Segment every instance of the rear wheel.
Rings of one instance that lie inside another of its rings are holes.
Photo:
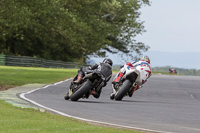
[[[89,80],[84,83],[83,84],[77,91],[70,95],[71,102],[72,101],[78,101],[81,97],[82,99],[83,95],[87,93],[91,88],[92,87],[90,81]]]
[[[123,98],[127,93],[132,86],[133,83],[129,80],[125,80],[122,86],[118,92],[116,93],[114,99],[115,97],[115,100],[121,101]]]

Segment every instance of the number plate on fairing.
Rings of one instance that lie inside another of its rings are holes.
[[[69,96],[71,96],[73,92],[72,93],[72,89],[69,89]]]

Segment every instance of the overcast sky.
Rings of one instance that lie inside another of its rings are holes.
[[[199,59],[200,55],[200,0],[151,0],[151,6],[146,6],[142,7],[141,12],[140,20],[145,22],[144,24],[146,32],[141,35],[137,36],[136,40],[144,43],[150,46],[149,52],[144,53],[144,55],[148,55],[150,57],[152,66],[170,66],[182,68],[189,68],[200,69],[200,63]],[[114,64],[124,64],[130,58],[123,59],[118,55],[108,54],[108,58],[109,57],[113,59]],[[104,59],[102,58],[97,59],[93,59],[96,61],[100,61]]]
[[[140,18],[143,21],[145,21],[144,25],[147,32],[143,33],[142,35],[138,35],[137,40],[143,42],[151,47],[150,51],[154,50],[158,51],[173,52],[200,52],[200,0],[150,0],[151,2],[151,6],[148,6],[142,7],[141,12],[142,14]]]

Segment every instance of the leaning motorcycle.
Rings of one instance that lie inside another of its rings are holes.
[[[124,65],[126,72],[125,74],[120,81],[121,82],[114,83],[116,82],[112,82],[113,93],[111,94],[110,99],[114,99],[120,101],[124,98],[123,97],[127,96],[131,97],[133,94],[135,90],[134,89],[138,86],[140,86],[145,83],[148,78],[150,77],[151,73],[151,68],[149,64],[144,62],[142,62],[142,63],[136,66],[132,67],[128,65]],[[118,73],[114,79],[118,76],[119,73]]]
[[[69,91],[65,97],[64,96],[65,100],[77,101],[81,98],[89,98],[91,90],[93,89],[97,92],[101,91],[100,89],[106,85],[107,78],[109,77],[107,72],[105,70],[107,69],[102,70],[100,67],[100,69],[90,70],[85,70],[85,75],[83,79],[80,83],[73,83],[73,80],[70,86]],[[111,72],[110,77],[112,74]],[[84,69],[86,69],[85,67]]]

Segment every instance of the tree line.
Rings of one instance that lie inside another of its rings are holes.
[[[48,59],[68,61],[84,62],[88,57],[90,55],[105,56],[106,51],[116,53],[120,51],[126,54],[134,53],[139,54],[143,51],[147,51],[149,47],[143,43],[135,40],[135,35],[142,34],[145,30],[142,22],[139,18],[141,13],[140,9],[142,6],[150,4],[149,0],[0,0],[0,54],[6,54],[37,57]]]

